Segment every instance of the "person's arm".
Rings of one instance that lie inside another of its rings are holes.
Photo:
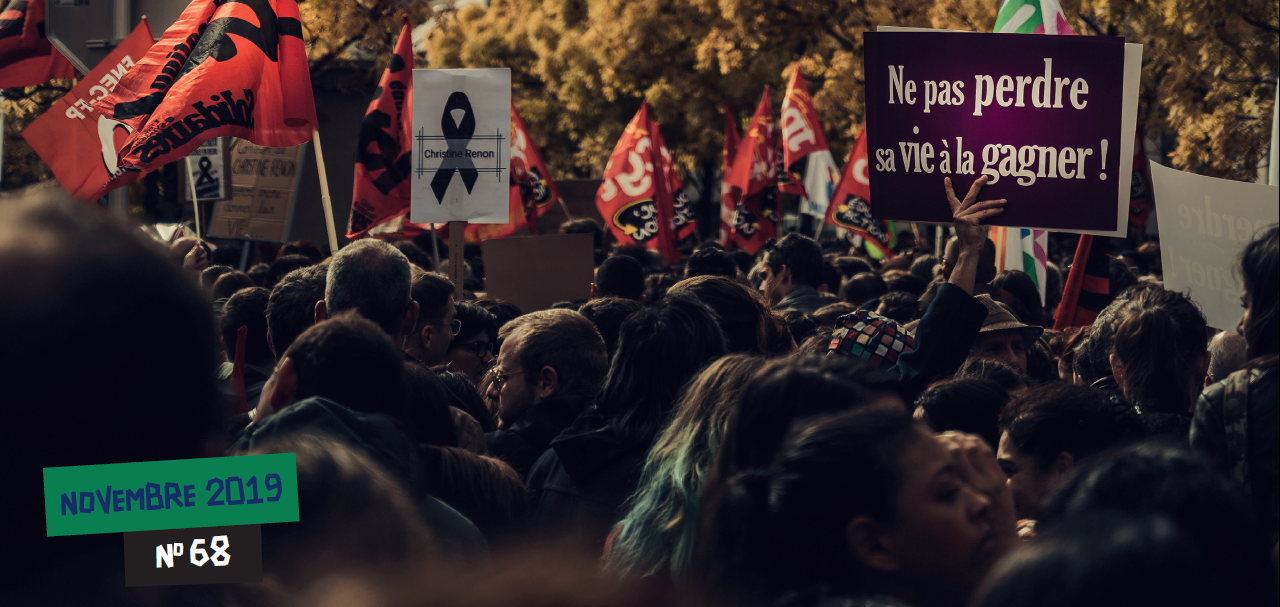
[[[1003,212],[1007,200],[1003,199],[977,202],[978,194],[989,178],[984,174],[974,182],[964,200],[957,199],[949,177],[944,179],[945,189],[949,203],[953,212],[953,223],[959,247],[959,255],[948,281],[970,295],[974,293],[979,260],[987,235],[987,227],[981,222]]]

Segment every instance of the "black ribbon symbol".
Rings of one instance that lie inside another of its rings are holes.
[[[216,184],[216,179],[208,172],[212,167],[212,161],[207,157],[201,156],[198,162],[200,173],[195,184],[198,186],[211,183]]]
[[[445,105],[441,121],[442,132],[448,144],[448,152],[431,183],[432,190],[437,198],[439,204],[443,204],[443,198],[455,172],[460,173],[469,195],[478,178],[478,173],[472,160],[466,156],[467,148],[474,133],[476,125],[472,107],[466,94],[459,91],[451,94]],[[460,124],[455,124],[451,111],[460,108],[464,113]]]

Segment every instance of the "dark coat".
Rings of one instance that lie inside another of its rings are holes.
[[[555,395],[535,405],[507,428],[484,434],[489,454],[508,463],[527,481],[529,473],[535,462],[548,448],[553,440],[563,431],[570,426],[579,415],[591,405],[592,397],[585,395]]]
[[[796,310],[808,314],[812,314],[820,308],[832,302],[822,297],[813,286],[801,285],[794,288],[771,309],[777,312]]]
[[[900,356],[896,365],[888,371],[899,378],[910,403],[932,382],[955,373],[965,361],[987,315],[986,306],[954,284],[946,283],[940,287],[914,331],[915,349]]]

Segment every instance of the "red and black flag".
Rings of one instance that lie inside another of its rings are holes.
[[[44,83],[50,80],[75,78],[76,72],[74,67],[45,37],[45,0],[10,0],[0,14],[0,88],[15,88]]]
[[[530,233],[537,235],[537,220],[550,206],[560,199],[556,185],[552,179],[540,152],[513,102],[511,109],[511,182],[513,189],[518,189],[525,223]],[[511,220],[513,224],[517,222],[517,216],[513,216]]]
[[[126,134],[117,149],[118,175],[126,171],[150,172],[169,162],[185,157],[203,142],[217,136],[234,136],[267,147],[289,147],[307,142],[317,121],[298,7],[294,0],[194,0],[145,56],[122,79],[113,92],[96,107],[111,120],[110,131]]]
[[[728,247],[732,241],[734,216],[742,193],[727,182],[739,143],[739,132],[732,112],[726,100],[722,102],[725,120],[724,149],[721,183],[720,234],[719,241],[723,246]]]
[[[768,240],[776,236],[781,218],[778,207],[778,145],[776,140],[767,85],[759,105],[735,156],[728,183],[742,192],[741,199],[737,206],[733,223],[733,240],[743,249],[753,254]]]
[[[885,229],[885,223],[874,218],[871,213],[870,202],[866,132],[865,128],[855,142],[837,187],[828,206],[825,221],[830,225],[847,230],[860,237],[887,257],[892,257],[892,243],[893,235]]]
[[[361,125],[358,146],[351,212],[346,237],[353,240],[372,234],[405,232],[411,199],[410,185],[412,138],[412,72],[414,68],[410,22],[406,14],[401,33],[390,61],[379,82]]]
[[[1055,317],[1053,330],[1062,331],[1069,327],[1091,325],[1101,311],[1111,302],[1109,276],[1110,261],[1108,255],[1108,239],[1095,239],[1090,235],[1081,235],[1074,258]]]
[[[652,249],[659,249],[669,264],[678,257],[676,239],[694,232],[690,208],[669,152],[658,131],[659,124],[651,118],[648,102],[645,101],[622,135],[606,166],[602,183],[596,198],[597,208],[608,223],[615,240],[620,244],[639,244]]]

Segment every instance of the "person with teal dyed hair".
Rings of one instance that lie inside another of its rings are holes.
[[[627,504],[626,514],[615,528],[605,556],[606,569],[628,576],[668,576],[678,582],[688,576],[692,565],[702,494],[730,419],[753,372],[765,362],[761,357],[735,354],[720,358],[691,380],[674,408],[673,417],[649,452],[637,491]]]

